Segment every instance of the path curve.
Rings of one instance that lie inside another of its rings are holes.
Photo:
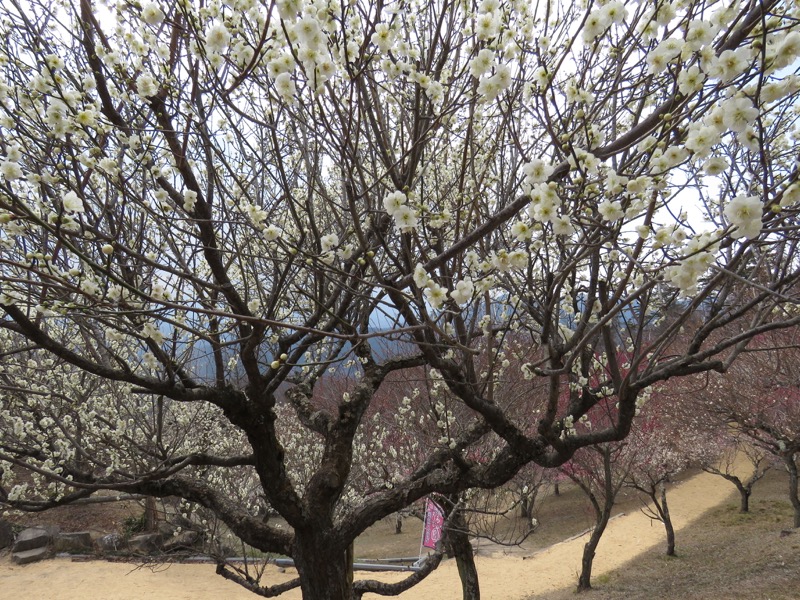
[[[90,598],[109,600],[198,600],[224,598],[231,600],[251,600],[256,596],[216,575],[213,565],[174,565],[154,571],[146,568],[134,568],[129,564],[97,561],[81,562],[59,559],[22,566],[14,565],[6,558],[0,561],[0,588],[3,597],[19,600],[83,600]],[[585,535],[555,545],[530,557],[496,555],[476,558],[483,600],[517,600],[574,586],[577,579],[582,549],[586,539]],[[653,522],[639,511],[613,519],[602,537],[594,563],[593,573],[595,577],[618,568],[642,553],[666,542],[663,525]],[[733,493],[731,486],[718,476],[701,473],[669,489],[668,499],[679,546],[681,529],[710,509],[729,499]],[[399,596],[402,600],[461,600],[460,583],[454,561],[446,561],[436,572],[416,587]],[[277,583],[292,578],[292,571],[283,572],[269,566],[267,581]],[[356,573],[364,577],[393,581],[403,579],[400,573]],[[289,600],[300,600],[301,594],[296,590],[280,597]],[[379,598],[368,594],[365,598]]]

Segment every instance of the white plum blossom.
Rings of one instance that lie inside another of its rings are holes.
[[[402,192],[398,191],[394,191],[386,196],[383,201],[384,208],[389,215],[392,216],[402,207],[406,205],[407,201],[406,195]]]
[[[708,21],[700,20],[691,20],[688,25],[685,37],[685,41],[689,50],[693,51],[697,51],[712,42],[718,31],[718,27]]]
[[[380,23],[375,27],[375,31],[371,38],[372,43],[376,45],[381,51],[385,53],[389,51],[394,43],[396,33],[387,23]]]
[[[155,2],[149,2],[143,6],[141,13],[142,20],[149,25],[156,25],[162,22],[165,17],[163,12]]]
[[[512,225],[511,230],[511,234],[519,241],[526,241],[530,240],[533,234],[533,229],[525,221],[519,220]]]
[[[79,196],[74,191],[70,191],[63,196],[62,203],[65,210],[70,213],[83,213],[85,209],[83,202]]]
[[[762,228],[763,203],[759,197],[739,195],[732,199],[726,206],[724,210],[724,214],[727,219],[735,228],[730,235],[735,239],[752,239],[758,236]]]
[[[416,228],[418,223],[418,212],[407,205],[403,205],[392,215],[396,226],[400,232],[405,233],[409,232]]]
[[[569,236],[575,233],[575,229],[568,215],[562,215],[556,217],[551,221],[553,232],[556,236]]]
[[[787,187],[782,193],[779,205],[783,207],[791,206],[800,202],[800,184],[794,183]]]
[[[774,66],[779,69],[787,67],[800,56],[800,32],[796,31],[792,31],[787,34],[783,38],[777,45],[774,51],[773,62]]]
[[[230,34],[224,24],[218,23],[213,25],[206,31],[205,38],[206,47],[210,52],[217,53],[221,53],[228,47],[231,38]]]
[[[734,132],[738,133],[742,132],[757,119],[759,112],[750,99],[742,96],[738,96],[727,100],[721,105],[722,118],[726,128]]]
[[[697,65],[692,65],[687,68],[681,70],[678,76],[678,83],[680,94],[688,95],[701,89],[705,80],[705,75]]]
[[[154,96],[158,91],[158,84],[154,77],[146,73],[138,76],[136,80],[136,89],[139,96],[143,98],[148,98]]]
[[[281,54],[271,60],[267,64],[267,71],[270,77],[277,78],[278,75],[285,73],[289,73],[294,70],[296,65],[295,60],[291,53],[287,52],[282,52]]]
[[[624,4],[618,0],[613,0],[603,5],[600,10],[604,13],[605,18],[611,23],[619,25],[623,24],[627,16],[628,12]]]
[[[339,245],[339,236],[335,233],[329,233],[331,234],[323,235],[320,239],[320,245],[323,252],[327,252]]]
[[[152,340],[158,344],[162,344],[164,340],[164,336],[155,324],[150,322],[146,322],[143,326],[142,330],[142,334],[146,337]]]
[[[471,279],[465,278],[457,283],[454,290],[450,292],[451,298],[459,305],[463,305],[467,303],[472,299],[475,289],[475,287]]]
[[[197,192],[190,190],[186,190],[183,195],[184,199],[183,208],[188,212],[194,211],[195,206],[198,196]]]
[[[590,43],[605,32],[611,24],[611,19],[607,13],[601,8],[594,11],[588,15],[584,24],[582,35],[584,43]]]
[[[673,38],[667,38],[647,54],[646,63],[648,66],[648,72],[656,75],[664,71],[669,63],[680,56],[683,45],[683,41]]]
[[[751,62],[750,50],[745,47],[734,50],[725,50],[717,58],[710,69],[709,76],[713,78],[718,79],[723,83],[727,83],[740,75],[750,66]]]
[[[727,170],[730,166],[729,162],[724,157],[712,157],[705,161],[702,166],[704,172],[709,175],[715,176],[720,174]]]
[[[413,280],[416,286],[421,289],[425,288],[431,280],[428,274],[424,268],[421,264],[416,264],[413,274]]]
[[[520,250],[509,252],[505,250],[500,250],[492,254],[491,265],[500,272],[506,272],[513,269],[521,269],[525,267],[528,261],[528,257],[526,253]]]
[[[598,205],[598,211],[603,219],[607,221],[613,222],[623,218],[625,213],[622,209],[621,202],[617,201],[605,200]]]
[[[672,235],[674,231],[674,228],[668,227],[660,227],[655,231],[654,236],[653,248],[657,249],[671,244],[673,240]]]
[[[282,237],[283,232],[275,224],[271,224],[263,229],[263,235],[266,240],[270,242],[277,240]]]
[[[313,16],[305,16],[296,23],[293,29],[298,41],[301,46],[312,48],[316,48],[322,43],[322,32],[318,21]]]
[[[285,72],[278,75],[275,79],[275,88],[279,95],[287,102],[291,103],[296,92],[296,86],[294,81],[292,78],[290,73]]]
[[[424,291],[425,297],[433,309],[437,310],[441,308],[447,297],[447,289],[441,286],[432,281],[429,281]]]
[[[713,234],[708,232],[696,236],[688,240],[682,249],[683,258],[678,264],[668,267],[665,274],[667,280],[680,289],[682,295],[689,296],[696,294],[699,280],[714,262],[714,253],[717,247],[716,241]]]
[[[470,72],[474,78],[479,78],[491,70],[494,63],[495,53],[493,50],[486,48],[480,50],[476,56],[470,63]]]
[[[488,40],[495,37],[498,33],[500,23],[494,12],[486,12],[476,16],[475,27],[475,33],[480,40]]]
[[[685,147],[693,153],[696,158],[704,158],[709,155],[713,146],[720,142],[720,135],[716,128],[706,125],[700,124],[691,126],[685,142]]]
[[[526,182],[532,185],[538,183],[546,182],[552,174],[555,168],[550,164],[540,159],[534,159],[529,162],[522,165],[522,169]]]
[[[21,169],[18,163],[10,160],[4,160],[0,165],[0,173],[5,180],[10,181],[22,178],[23,174]]]

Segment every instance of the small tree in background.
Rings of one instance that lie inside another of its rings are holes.
[[[798,384],[797,374],[800,363],[800,350],[795,337],[798,332],[794,329],[759,337],[750,344],[747,354],[729,373],[725,378],[713,377],[709,385],[708,394],[713,413],[727,420],[736,434],[747,437],[756,448],[749,453],[751,463],[760,460],[760,453],[766,454],[785,467],[789,475],[789,498],[794,511],[793,526],[800,527],[800,501],[798,471],[798,458],[800,454],[800,388]]]
[[[654,398],[644,408],[636,427],[628,439],[630,444],[636,447],[635,458],[627,473],[626,485],[643,493],[649,502],[642,510],[647,517],[664,523],[666,536],[666,555],[675,556],[675,533],[668,506],[666,485],[676,475],[688,467],[690,459],[690,450],[705,433],[684,426],[667,410],[662,398]]]

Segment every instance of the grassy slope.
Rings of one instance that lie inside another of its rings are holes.
[[[755,599],[796,600],[800,597],[800,530],[791,530],[792,514],[786,491],[788,476],[784,471],[774,471],[756,485],[751,500],[751,514],[738,514],[738,495],[732,495],[728,503],[707,513],[689,527],[677,533],[677,558],[666,557],[660,548],[642,555],[624,568],[594,579],[594,590],[580,596],[589,600],[622,600],[679,598],[683,600],[751,600]],[[544,596],[531,596],[529,600],[573,600],[578,597],[572,589]],[[792,532],[781,537],[781,531]],[[603,551],[602,540],[598,553]]]

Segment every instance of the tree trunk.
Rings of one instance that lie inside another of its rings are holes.
[[[666,554],[669,556],[675,556],[675,531],[671,519],[667,502],[666,487],[662,481],[661,486],[661,510],[663,522],[666,530],[667,544],[667,549]]]
[[[462,600],[480,600],[480,590],[477,572],[474,560],[473,548],[470,542],[465,519],[459,507],[454,510],[459,511],[450,520],[451,525],[447,533],[447,541],[450,551],[455,559],[462,585]]]
[[[530,521],[532,516],[533,504],[527,495],[523,495],[521,499],[520,506],[520,517],[524,518]]]
[[[784,457],[787,469],[789,473],[789,497],[794,510],[793,528],[800,528],[800,498],[798,494],[798,485],[799,481],[798,476],[798,469],[795,460],[795,454],[790,454]]]
[[[344,549],[334,542],[323,532],[297,531],[295,539],[293,557],[299,576],[303,600],[351,600],[353,595],[353,544]]]
[[[743,486],[739,488],[740,496],[740,513],[749,513],[749,499],[752,491],[748,489]]]
[[[593,564],[593,560],[600,540],[610,518],[611,511],[610,508],[604,511],[599,515],[592,533],[589,540],[584,546],[582,558],[582,566],[577,588],[577,592],[583,592],[591,589],[591,576]]]
[[[152,532],[157,529],[158,515],[157,507],[155,498],[149,496],[144,499],[145,506],[144,519],[145,523],[143,529],[147,532]]]
[[[614,484],[613,478],[614,474],[612,468],[612,450],[607,446],[602,446],[595,449],[602,454],[603,462],[603,503],[601,507],[597,499],[588,488],[584,489],[588,494],[595,513],[595,526],[589,540],[584,547],[582,559],[582,566],[577,589],[579,593],[591,589],[591,574],[595,555],[599,542],[610,519],[616,496],[622,481],[618,485]]]

